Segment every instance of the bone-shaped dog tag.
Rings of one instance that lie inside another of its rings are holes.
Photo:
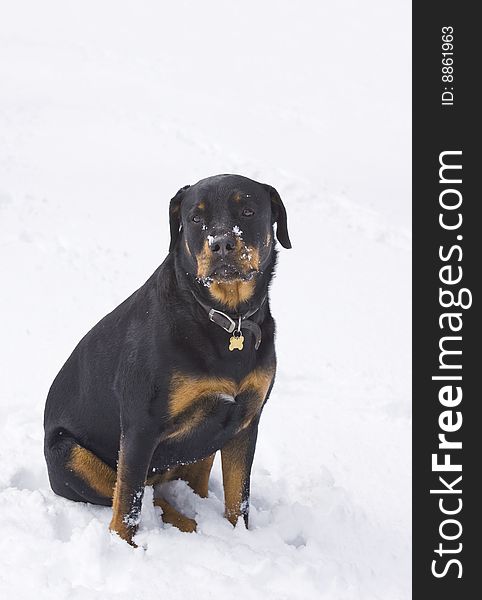
[[[234,336],[234,335],[230,337],[229,350],[231,351],[235,350],[233,349],[242,350],[243,348],[244,340],[244,336],[242,335]]]

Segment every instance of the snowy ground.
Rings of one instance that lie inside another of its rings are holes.
[[[410,584],[410,308],[409,5],[408,1],[270,2],[33,2],[0,3],[0,274],[1,278],[0,413],[0,591],[5,599],[222,599],[228,594],[245,599],[286,600],[408,599]],[[239,172],[277,187],[288,208],[293,251],[281,251],[271,302],[278,325],[279,376],[262,421],[252,480],[251,530],[233,529],[222,517],[223,503],[219,464],[214,467],[209,499],[197,499],[183,483],[171,485],[176,502],[200,523],[197,534],[184,534],[163,524],[147,501],[135,550],[107,532],[111,509],[72,503],[56,496],[49,489],[42,451],[42,411],[49,384],[78,340],[100,318],[141,284],[161,261],[168,247],[167,204],[176,189],[210,174]]]

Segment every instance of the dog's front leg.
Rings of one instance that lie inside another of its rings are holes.
[[[109,528],[133,546],[132,539],[136,532],[139,521],[147,473],[155,446],[154,436],[149,435],[144,432],[134,432],[130,431],[121,436],[121,440],[116,482],[113,499],[113,516]]]
[[[239,517],[243,516],[246,527],[248,526],[249,499],[250,487],[250,476],[257,436],[259,417],[255,417],[248,426],[243,429],[226,445],[221,450],[223,481],[225,500],[225,517],[235,526]]]

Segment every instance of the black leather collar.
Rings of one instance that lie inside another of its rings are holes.
[[[242,329],[246,329],[252,332],[255,337],[255,349],[258,349],[262,341],[261,329],[258,324],[251,320],[248,319],[261,309],[267,298],[266,294],[258,307],[247,312],[244,315],[238,314],[231,316],[226,313],[213,308],[203,302],[192,292],[195,299],[198,303],[206,312],[210,321],[211,321],[219,326],[229,333],[233,333],[237,331],[240,333]]]

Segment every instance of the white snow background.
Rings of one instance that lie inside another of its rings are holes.
[[[410,492],[410,7],[408,1],[176,1],[96,2],[0,0],[0,516],[0,590],[4,599],[219,599],[310,600],[315,598],[396,600],[410,597]],[[208,500],[197,498],[183,482],[170,485],[176,505],[198,520],[198,533],[188,535],[162,523],[148,489],[136,550],[108,532],[111,509],[69,502],[50,491],[43,456],[43,405],[53,377],[84,333],[146,280],[168,252],[168,201],[180,187],[216,173],[240,173],[277,187],[287,207],[293,250],[280,250],[278,274],[272,288],[272,310],[277,322],[278,377],[263,415],[253,470],[250,529],[234,528],[223,518],[223,495],[218,461],[214,467]]]

